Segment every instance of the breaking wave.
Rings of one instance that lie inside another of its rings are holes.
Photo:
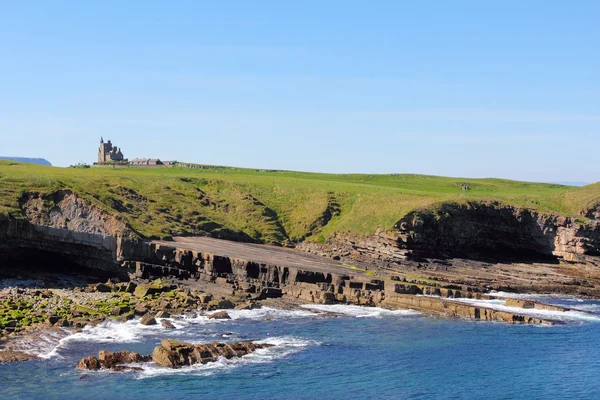
[[[338,314],[360,318],[380,318],[388,316],[408,316],[421,314],[417,311],[411,310],[389,310],[381,308],[350,305],[330,305],[306,304],[301,307],[308,309],[314,310],[326,313],[331,313]]]
[[[592,322],[600,322],[600,316],[589,312],[572,310],[568,311],[559,311],[536,309],[527,309],[523,308],[506,306],[506,301],[501,299],[487,300],[475,299],[457,298],[455,299],[446,299],[446,300],[468,304],[481,307],[488,308],[499,311],[503,311],[521,315],[541,318],[567,322],[579,321]]]

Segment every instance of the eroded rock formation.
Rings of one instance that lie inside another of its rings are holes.
[[[244,356],[257,350],[274,346],[270,344],[259,344],[248,341],[244,342],[222,343],[217,342],[206,344],[192,344],[180,342],[173,340],[162,340],[160,345],[155,348],[151,356],[125,350],[117,352],[111,352],[103,350],[99,352],[98,357],[90,356],[82,359],[76,368],[83,370],[94,370],[107,369],[115,371],[140,371],[142,367],[127,365],[128,364],[138,364],[152,361],[161,367],[170,368],[178,368],[198,364],[204,364],[217,361],[221,357],[228,359]]]
[[[443,204],[434,211],[427,210],[410,213],[399,221],[395,226],[400,232],[399,246],[427,256],[447,256],[476,257],[481,256],[501,258],[506,256],[559,257],[569,261],[578,261],[583,256],[600,256],[600,223],[596,221],[582,223],[568,217],[539,213],[535,211],[504,205],[497,202],[471,202],[467,204]]]

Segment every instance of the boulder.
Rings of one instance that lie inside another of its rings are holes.
[[[83,358],[79,363],[77,367],[77,369],[84,370],[99,370],[101,367],[99,360],[96,357],[92,356],[88,356],[90,357]]]
[[[107,293],[112,291],[112,287],[109,285],[105,283],[100,283],[96,285],[95,284],[94,290],[97,292]]]
[[[202,293],[199,297],[201,303],[206,304],[208,304],[212,299],[212,295],[206,293]]]
[[[149,307],[139,304],[135,306],[134,311],[135,315],[143,316],[144,315],[149,311]]]
[[[216,312],[208,316],[208,319],[231,319],[230,315],[226,312],[224,311],[219,311],[221,312]]]
[[[156,319],[155,318],[152,314],[148,313],[141,318],[140,323],[143,325],[156,325],[157,323]]]
[[[171,314],[169,312],[165,311],[160,311],[156,313],[155,318],[170,318],[171,316]]]
[[[133,292],[134,296],[139,297],[144,297],[150,295],[156,294],[157,293],[161,293],[164,289],[144,284],[142,284],[137,286]]]
[[[209,308],[214,310],[215,309],[232,309],[236,306],[230,301],[225,299],[220,299],[222,300],[213,300],[209,302]]]
[[[234,308],[237,310],[247,310],[260,309],[261,307],[262,306],[258,303],[254,302],[249,302],[245,303],[239,304]]]
[[[168,320],[165,319],[161,321],[162,326],[167,329],[175,329],[175,326]]]

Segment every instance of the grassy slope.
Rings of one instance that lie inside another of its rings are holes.
[[[21,216],[17,199],[26,191],[39,191],[46,194],[61,189],[70,189],[92,202],[122,215],[135,230],[148,237],[162,237],[170,235],[210,232],[216,235],[225,231],[242,232],[254,239],[266,242],[296,241],[306,237],[320,240],[340,231],[361,235],[373,233],[379,226],[389,229],[405,214],[416,209],[446,202],[464,202],[472,200],[494,200],[547,212],[578,216],[581,210],[600,202],[600,183],[581,188],[493,179],[469,179],[414,175],[317,174],[286,171],[266,172],[233,168],[185,169],[66,169],[0,161],[0,212]],[[323,216],[328,207],[335,210],[333,219],[326,224]],[[471,191],[460,190],[462,183],[469,183]]]

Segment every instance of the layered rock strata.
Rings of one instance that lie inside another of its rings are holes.
[[[497,202],[471,202],[467,204],[443,204],[433,211],[427,210],[413,212],[401,219],[395,226],[399,231],[399,246],[424,255],[440,257],[439,255],[469,257],[478,256],[495,257],[518,256],[541,257],[558,257],[568,261],[580,261],[584,256],[600,256],[600,222],[593,220],[581,222],[569,217],[539,213],[532,210],[503,205]]]

